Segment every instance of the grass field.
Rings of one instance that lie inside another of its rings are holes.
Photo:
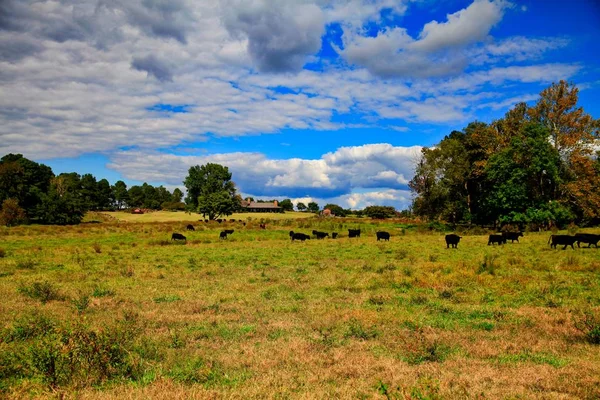
[[[133,222],[168,222],[183,221],[196,222],[202,219],[202,215],[194,213],[162,211],[157,211],[144,214],[134,214],[126,212],[106,212],[100,213],[107,215],[120,221]],[[289,219],[310,218],[316,215],[312,213],[296,212],[287,212],[285,213],[236,213],[223,218],[227,220],[233,219],[246,221],[250,218],[251,220],[270,219],[274,220]]]
[[[185,222],[128,223],[124,222],[85,224],[70,227],[30,226],[0,229],[0,393],[1,398],[144,398],[173,399],[204,398],[485,399],[598,399],[600,395],[600,347],[592,342],[600,328],[600,249],[551,250],[547,243],[549,233],[525,235],[519,243],[487,247],[487,236],[464,236],[457,249],[446,249],[443,234],[424,232],[389,222],[379,225],[366,220],[344,222],[314,219],[269,221],[266,231],[259,229],[257,219],[247,224],[225,224],[236,232],[224,241],[217,237],[222,225],[197,224],[196,232],[184,232]],[[288,236],[289,229],[309,234],[313,229],[341,232],[341,238],[292,243]],[[374,231],[384,228],[393,234],[390,242],[376,242]],[[169,241],[171,232],[182,232],[189,238],[186,244]],[[361,227],[363,237],[348,239],[346,229]]]

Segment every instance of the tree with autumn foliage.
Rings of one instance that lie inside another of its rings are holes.
[[[531,107],[524,103],[517,104],[500,119],[488,124],[480,122],[472,122],[462,131],[454,131],[433,148],[424,148],[416,166],[416,173],[409,185],[415,194],[413,209],[415,214],[435,220],[484,224],[510,223],[563,224],[574,220],[584,222],[600,219],[600,162],[594,152],[598,148],[600,123],[577,106],[578,90],[573,84],[561,81],[542,91],[538,102]]]

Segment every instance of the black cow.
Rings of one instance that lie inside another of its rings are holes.
[[[261,229],[266,229],[266,224],[261,224],[259,225]]]
[[[492,245],[495,243],[499,243],[497,244],[501,245],[506,243],[506,238],[501,234],[491,234],[490,236],[489,234],[488,245]]]
[[[461,237],[455,234],[449,234],[445,236],[445,240],[447,245],[447,248],[451,248],[449,247],[452,246],[452,248],[457,248],[457,246],[461,238]]]
[[[234,230],[232,229],[228,229],[230,230],[226,230],[222,231],[224,232],[229,235],[229,234],[233,234],[234,232]]]
[[[219,238],[222,239],[227,239],[227,234],[228,236],[227,232],[223,231],[221,232],[220,233]]]
[[[360,237],[360,229],[348,229],[349,237],[351,238],[356,237]]]
[[[195,229],[193,225],[189,224],[188,224],[186,228],[189,231],[195,231]]]
[[[580,243],[587,243],[588,245],[588,249],[593,244],[597,249],[598,247],[598,241],[600,241],[600,235],[596,234],[582,233],[576,233],[575,236],[577,237],[577,241],[578,247],[580,247]]]
[[[172,233],[171,240],[181,240],[186,241],[186,237],[184,235],[177,233]]]
[[[569,244],[574,250],[574,248],[573,244],[578,240],[577,236],[565,235],[551,235],[549,239],[548,243],[550,243],[550,247],[556,248],[557,245],[564,245],[563,249],[564,251]]]
[[[223,221],[223,219],[217,219],[217,221],[220,225]]]
[[[292,241],[297,240],[303,241],[308,240],[310,240],[310,236],[303,233],[300,233],[290,232],[291,239]]]
[[[389,241],[390,237],[390,234],[387,232],[383,231],[379,231],[377,232],[376,233],[377,241],[384,240]]]
[[[507,240],[511,240],[511,244],[512,242],[513,244],[515,239],[518,243],[519,241],[519,237],[523,237],[523,232],[502,232],[502,236],[504,237],[506,243]]]
[[[329,236],[329,234],[325,232],[321,232],[317,231],[315,235],[317,239],[324,239],[324,238]]]
[[[331,239],[336,239],[338,237],[338,233],[337,232],[333,232],[331,237],[333,238]]]

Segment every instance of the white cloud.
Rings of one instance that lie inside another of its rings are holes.
[[[511,5],[509,2],[502,0],[476,0],[466,8],[455,13],[447,15],[447,22],[441,23],[434,21],[425,24],[419,36],[419,40],[413,43],[411,47],[415,49],[429,52],[447,48],[451,48],[465,45],[483,40],[488,35],[490,31],[502,18],[505,9]]]
[[[108,167],[117,171],[127,179],[176,185],[182,182],[191,166],[213,162],[227,166],[233,174],[233,179],[240,191],[260,196],[273,196],[330,198],[349,194],[356,189],[387,188],[398,190],[406,190],[408,182],[414,173],[414,164],[421,149],[421,146],[399,147],[388,144],[371,144],[354,147],[342,147],[334,152],[324,154],[320,159],[310,160],[294,158],[288,159],[269,159],[261,153],[230,153],[201,156],[182,156],[152,152],[146,153],[138,151],[123,151],[114,155]]]
[[[453,43],[462,43],[472,7],[500,7],[504,2],[478,2],[448,17],[448,21],[426,26],[422,39],[411,38],[402,27],[389,27],[373,38],[365,37],[362,27],[366,20],[385,26],[383,10],[395,16],[405,15],[409,2],[392,0],[269,0],[216,2],[209,0],[132,0],[128,2],[72,0],[56,1],[4,0],[0,17],[0,152],[18,152],[32,158],[75,157],[89,152],[110,154],[122,148],[136,147],[142,154],[216,136],[233,136],[275,133],[285,129],[339,130],[347,127],[390,128],[390,134],[403,134],[408,123],[449,123],[471,119],[482,102],[493,108],[509,104],[512,98],[531,92],[503,94],[497,87],[523,82],[545,83],[573,77],[582,66],[561,63],[512,66],[508,61],[525,61],[528,54],[539,55],[565,44],[563,39],[510,38],[500,41],[486,40],[456,58],[439,51],[416,50],[411,47],[420,41],[433,43],[438,31],[458,26]],[[343,55],[356,61],[356,69],[337,61],[323,71],[280,72],[298,68],[319,49],[324,25],[333,21],[341,23],[347,45]],[[341,185],[323,169],[323,175],[309,176],[281,173],[272,176],[271,187],[287,187],[297,180],[309,185]],[[480,69],[449,78],[427,78],[460,72],[467,61],[478,59]],[[184,107],[187,113],[160,111],[160,104]],[[351,123],[338,122],[346,113],[356,116]],[[280,74],[254,72],[253,65],[265,70],[278,70]],[[374,75],[414,77],[409,79],[382,79]],[[488,64],[502,59],[505,65],[489,68]],[[394,180],[375,173],[374,181]],[[488,97],[477,96],[473,93],[484,88]],[[487,18],[486,26],[492,26],[493,18]],[[413,126],[407,135],[418,131]]]

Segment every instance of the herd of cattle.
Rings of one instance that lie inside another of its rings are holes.
[[[576,242],[579,248],[581,243],[588,244],[587,247],[591,247],[592,243],[597,249],[600,239],[600,235],[596,234],[582,233],[577,233],[574,235],[551,235],[548,241],[551,247],[556,249],[557,245],[564,245],[563,250],[565,250],[567,246],[571,246],[574,250],[574,245]],[[523,237],[523,232],[504,232],[500,234],[491,234],[488,238],[488,245],[493,245],[497,243],[499,245],[506,244],[509,239],[513,244],[515,240],[519,243],[519,237]],[[450,234],[445,236],[445,240],[448,248],[456,248],[462,237],[455,234]]]
[[[556,249],[557,245],[562,245],[564,250],[568,246],[574,247],[575,242],[580,248],[580,243],[588,244],[587,248],[593,245],[597,248],[600,238],[600,234],[577,233],[574,235],[551,235],[548,241],[551,247]],[[519,243],[519,237],[523,237],[523,232],[502,232],[502,233],[489,235],[488,241],[488,245],[498,244],[499,245],[506,244],[509,239],[513,244],[515,240]],[[457,248],[459,242],[462,237],[455,234],[449,234],[444,237],[448,248]],[[311,236],[307,234],[298,232],[290,231],[289,234],[291,241],[301,241],[310,240]],[[313,230],[312,235],[317,239],[324,239],[328,237],[335,239],[339,238],[337,232],[330,233]],[[377,241],[383,240],[390,241],[390,233],[383,231],[377,231],[376,234]],[[361,233],[361,229],[348,229],[348,238],[360,237]],[[228,229],[220,232],[219,239],[227,239],[228,235],[234,234],[234,229]],[[170,240],[181,240],[186,241],[186,237],[179,233],[173,233]],[[195,229],[193,225],[189,224],[186,229],[193,232]],[[266,229],[266,224],[261,224],[260,229]]]

